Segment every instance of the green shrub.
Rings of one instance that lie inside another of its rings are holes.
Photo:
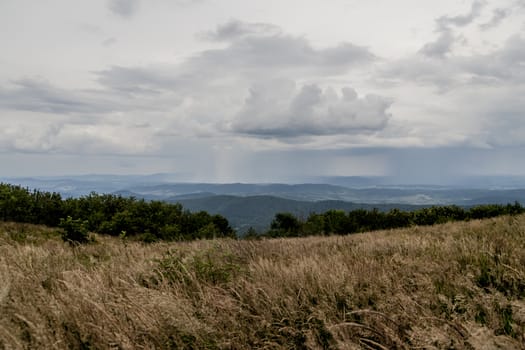
[[[65,219],[60,219],[59,227],[63,230],[61,238],[65,241],[71,244],[80,244],[89,242],[91,240],[89,234],[87,227],[88,223],[80,219],[73,219],[70,215]]]
[[[158,242],[159,238],[148,231],[138,235],[136,239],[141,242],[144,243],[149,244],[153,243]]]
[[[273,236],[298,236],[301,226],[300,222],[293,214],[289,213],[277,213],[274,219],[271,224],[271,228],[270,235]]]

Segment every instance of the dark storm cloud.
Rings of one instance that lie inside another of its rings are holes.
[[[108,5],[109,10],[114,14],[123,17],[129,17],[133,15],[137,11],[138,7],[139,0],[109,0]]]
[[[292,82],[286,81],[277,82],[273,81],[253,86],[243,107],[236,117],[231,126],[233,132],[265,137],[290,137],[324,135],[357,134],[366,134],[384,129],[388,122],[390,115],[387,111],[392,103],[388,100],[379,96],[371,95],[359,97],[354,89],[346,87],[338,94],[330,88],[324,90],[316,85],[306,85],[297,90]]]

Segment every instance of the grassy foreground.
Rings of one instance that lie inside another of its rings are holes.
[[[0,223],[0,349],[46,348],[105,349],[165,348],[198,349],[245,349],[254,348],[277,349],[525,349],[525,216],[518,216],[343,236],[279,239],[255,241],[215,240],[147,245],[97,235],[97,243],[76,247],[65,244],[52,229],[37,226]]]

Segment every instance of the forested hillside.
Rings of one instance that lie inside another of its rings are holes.
[[[480,205],[465,209],[455,205],[427,207],[411,211],[403,211],[396,208],[392,209],[387,212],[379,210],[375,208],[370,210],[358,209],[347,212],[340,210],[329,210],[323,213],[312,213],[305,219],[298,218],[291,213],[278,213],[272,223],[269,231],[264,235],[272,237],[291,237],[315,235],[321,234],[328,235],[336,234],[341,235],[363,232],[417,226],[425,226],[449,222],[488,218],[504,215],[517,215],[525,212],[525,208],[516,201],[514,204],[500,205],[496,204]]]
[[[235,236],[234,232],[225,218],[219,215],[211,215],[205,212],[192,213],[183,209],[180,204],[172,204],[160,201],[148,201],[107,194],[102,195],[94,193],[83,197],[62,199],[61,194],[26,189],[19,186],[0,184],[0,220],[37,224],[41,224],[54,227],[59,226],[65,219],[70,218],[69,222],[76,220],[89,231],[113,235],[131,236],[141,235],[144,240],[164,239],[169,240],[186,240],[191,239]]]

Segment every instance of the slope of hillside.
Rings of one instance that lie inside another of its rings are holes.
[[[52,229],[20,224],[0,223],[0,349],[44,348],[86,348],[278,349],[525,349],[525,216],[519,216],[345,236],[252,241],[216,240],[181,243],[159,243],[147,245],[101,236],[95,244],[71,247],[61,242]]]

